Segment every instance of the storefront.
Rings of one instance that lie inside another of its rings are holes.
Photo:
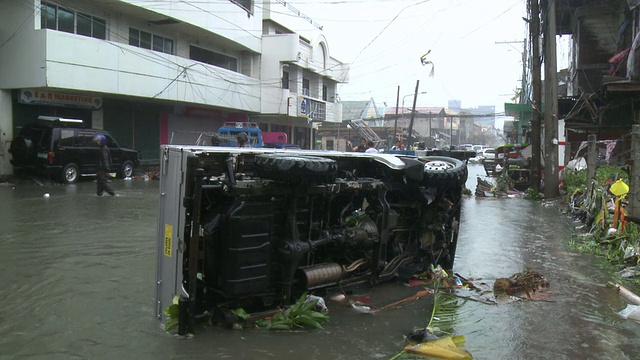
[[[160,130],[159,123],[160,115],[164,108],[155,104],[105,98],[83,94],[59,92],[35,89],[24,89],[13,92],[13,132],[16,136],[25,124],[32,122],[40,116],[52,116],[78,119],[82,120],[85,127],[107,130],[112,134],[121,146],[138,150],[143,164],[157,164],[159,160]]]

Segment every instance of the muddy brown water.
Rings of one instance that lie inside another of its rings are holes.
[[[159,181],[113,181],[118,197],[95,197],[95,182],[83,181],[74,185],[38,185],[28,181],[0,185],[0,273],[0,359],[388,359],[396,355],[405,345],[404,335],[428,323],[432,300],[428,297],[371,315],[360,314],[344,304],[327,300],[330,311],[330,321],[323,330],[289,333],[250,330],[204,329],[191,339],[183,339],[163,333],[155,317],[153,308]],[[550,282],[548,302],[521,301],[498,306],[460,300],[455,331],[466,338],[465,348],[477,359],[636,359],[640,357],[639,324],[621,319],[615,314],[627,304],[605,285],[615,270],[592,256],[575,252],[567,246],[574,224],[553,207],[521,199],[480,199],[472,196],[464,200],[455,271],[464,277],[488,279],[507,277],[528,267],[545,275]],[[410,288],[402,284],[391,283],[352,296],[369,295],[373,306],[381,306],[415,294],[421,288]],[[470,165],[469,188],[475,190],[476,175],[484,176],[480,165]]]

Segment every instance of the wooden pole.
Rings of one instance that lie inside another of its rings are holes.
[[[392,143],[396,143],[395,142],[397,138],[397,133],[398,115],[398,111],[400,95],[400,86],[398,86],[397,93],[397,98],[395,115],[394,128],[394,138],[392,139]]]
[[[630,178],[630,183],[629,185],[630,191],[628,195],[629,204],[627,214],[635,219],[640,218],[640,125],[632,125],[631,161]]]
[[[622,297],[629,302],[635,305],[640,305],[640,297],[623,286],[619,284],[615,284],[611,282],[607,282],[609,286],[614,288],[619,294]]]
[[[545,55],[544,59],[545,77],[545,98],[544,121],[545,130],[544,143],[545,158],[544,185],[544,193],[545,199],[551,199],[559,197],[558,183],[559,179],[558,168],[558,148],[557,144],[558,140],[557,97],[556,32],[556,7],[555,0],[548,0],[544,2],[543,12],[545,28],[544,39]]]
[[[415,109],[416,105],[419,86],[419,80],[417,80],[416,85],[412,109],[411,117],[409,126],[408,130],[407,141],[407,148],[412,145],[411,139],[412,141],[412,134],[415,116]]]
[[[587,194],[590,199],[593,187],[593,180],[595,179],[596,169],[597,164],[596,164],[598,152],[597,153],[596,138],[595,134],[588,135],[588,140],[587,155],[586,159],[587,163]]]
[[[532,157],[531,178],[531,186],[535,191],[540,192],[541,166],[541,136],[542,94],[541,90],[542,86],[541,77],[541,62],[539,41],[540,39],[540,26],[539,5],[538,0],[530,0],[531,17],[530,22],[530,33],[532,57],[532,87],[533,93],[531,127]]]

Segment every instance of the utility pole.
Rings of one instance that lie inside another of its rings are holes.
[[[523,41],[512,41],[494,42],[497,44],[507,44],[511,46],[517,50],[512,44],[517,43],[524,43],[524,48],[522,54],[523,69],[521,81],[521,89],[518,100],[520,111],[520,115],[516,125],[515,126],[516,134],[514,140],[515,143],[522,143],[523,139],[524,139],[523,134],[524,110],[524,106],[527,101],[527,96],[526,92],[527,84],[526,74],[527,64],[527,43],[525,38]]]
[[[399,102],[400,96],[399,98],[400,90],[400,86],[398,86],[397,93],[397,98],[395,115],[394,128],[394,137],[392,140],[392,144],[395,143],[395,142],[397,138],[397,132],[398,114],[398,110]]]
[[[555,0],[547,0],[542,3],[544,26],[544,46],[545,54],[544,58],[545,78],[545,98],[544,121],[545,134],[544,139],[545,162],[544,181],[544,194],[546,199],[552,199],[559,196],[558,183],[559,179],[558,170],[558,144],[557,93],[556,34],[556,9]]]
[[[541,80],[541,63],[539,42],[540,38],[540,19],[539,12],[540,10],[538,0],[529,0],[530,4],[531,18],[529,23],[532,57],[532,88],[533,92],[532,107],[531,129],[532,155],[531,180],[531,188],[537,192],[540,192],[541,158],[541,120],[542,108],[541,89],[542,85]]]
[[[524,112],[524,107],[525,103],[528,103],[527,90],[527,80],[526,76],[527,72],[527,43],[525,38],[523,41],[523,47],[524,47],[522,56],[523,66],[523,70],[521,82],[520,105],[520,120],[518,123],[517,133],[516,138],[518,143],[523,143],[524,139],[525,139],[523,131],[523,123],[525,119]]]
[[[412,138],[412,134],[415,115],[415,110],[418,92],[419,86],[419,80],[417,80],[416,85],[413,103],[411,117],[409,126],[408,130],[407,141],[407,146],[411,146],[412,142],[411,143]]]

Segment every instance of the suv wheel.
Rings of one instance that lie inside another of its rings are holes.
[[[132,176],[134,171],[134,166],[133,162],[129,161],[125,161],[121,168],[119,175],[119,177],[123,179]]]
[[[69,163],[63,168],[62,175],[62,180],[63,182],[68,184],[75,183],[78,179],[80,175],[79,168],[75,163]]]
[[[455,184],[464,186],[467,179],[468,171],[463,161],[454,158],[434,156],[429,156],[424,158],[426,161],[424,168],[425,182],[429,185],[453,185]]]
[[[264,178],[276,181],[281,181],[291,183],[311,182],[316,183],[330,183],[334,181],[337,173],[337,164],[334,160],[320,157],[311,156],[272,154],[255,155],[255,161],[256,171],[258,175]]]

